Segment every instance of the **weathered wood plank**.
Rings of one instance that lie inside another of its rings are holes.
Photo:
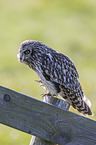
[[[68,111],[63,110],[52,105],[27,96],[16,92],[6,88],[0,86],[0,123],[10,126],[19,130],[23,131],[32,135],[34,135],[51,142],[63,145],[87,145],[96,145],[96,121],[87,118]]]
[[[44,98],[44,102],[49,103],[62,109],[68,110],[70,106],[70,104],[69,103],[64,101],[64,100],[59,99],[55,97],[49,96],[46,95]],[[38,137],[32,136],[30,143],[30,145],[58,145],[53,143],[52,143],[42,139]]]

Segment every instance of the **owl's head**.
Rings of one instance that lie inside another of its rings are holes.
[[[29,65],[29,63],[31,63],[35,61],[36,61],[36,59],[38,58],[38,54],[43,52],[44,53],[45,49],[43,48],[44,44],[38,41],[32,40],[27,40],[23,42],[22,42],[20,46],[18,56],[17,54],[18,59],[21,63],[25,63],[25,64]],[[43,49],[43,51],[40,49],[40,45]],[[37,56],[37,58],[35,57]]]
[[[36,67],[36,64],[40,63],[41,58],[43,62],[43,58],[45,54],[47,54],[51,53],[56,52],[56,51],[52,49],[43,43],[39,41],[33,40],[27,40],[23,42],[22,42],[20,46],[18,56],[17,54],[18,60],[22,63],[27,64],[29,67],[34,68]]]
[[[22,42],[20,46],[19,51],[17,55],[18,59],[21,63],[23,63],[27,64],[30,59],[31,56],[32,58],[33,50],[33,46],[35,41],[33,40],[27,40],[23,42]]]

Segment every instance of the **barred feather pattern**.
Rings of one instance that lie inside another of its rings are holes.
[[[33,40],[28,40],[21,43],[19,50],[18,58],[21,63],[25,63],[26,64],[36,72],[46,89],[51,95],[59,95],[64,99],[69,102],[72,106],[73,107],[85,115],[93,115],[93,114],[90,107],[89,106],[84,100],[84,94],[81,86],[78,80],[79,76],[76,68],[72,61],[65,55],[60,53],[49,47],[41,42]]]

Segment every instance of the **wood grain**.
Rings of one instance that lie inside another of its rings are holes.
[[[39,100],[33,98],[26,95],[24,95],[1,86],[0,87],[0,123],[4,124],[22,131],[27,133],[41,138],[56,144],[65,145],[92,145],[96,145],[96,121],[87,118],[76,114],[69,111],[63,110],[50,104],[48,104]]]
[[[49,103],[62,109],[68,110],[70,106],[70,104],[69,103],[64,101],[65,100],[58,99],[58,98],[47,95],[44,97],[44,102]],[[55,144],[51,142],[49,142],[38,137],[34,136],[32,136],[30,143],[30,145],[58,145],[56,144]]]

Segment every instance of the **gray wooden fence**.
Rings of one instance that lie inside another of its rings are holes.
[[[4,87],[0,86],[0,123],[4,124],[13,128],[20,130],[29,134],[34,135],[31,140],[30,145],[54,145],[58,144],[63,145],[96,145],[96,121],[87,118],[76,114],[66,110],[63,109],[69,109],[69,105],[68,103],[56,98],[46,96],[45,99],[46,102],[41,101],[25,95],[9,89]],[[50,104],[47,103],[52,103]]]

